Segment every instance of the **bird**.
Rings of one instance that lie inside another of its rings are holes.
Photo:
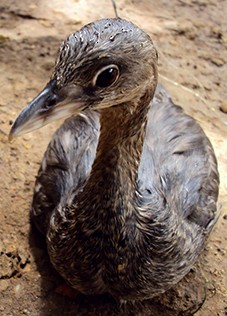
[[[209,235],[219,216],[217,205],[219,185],[219,177],[216,157],[211,143],[198,123],[179,106],[174,104],[169,93],[158,79],[158,54],[149,35],[133,23],[120,18],[105,18],[86,25],[66,38],[60,47],[53,72],[47,85],[21,113],[14,122],[9,135],[11,139],[32,131],[60,118],[66,119],[53,135],[42,160],[35,184],[31,213],[32,220],[46,239],[48,253],[53,266],[72,288],[86,295],[107,293],[121,300],[132,301],[148,299],[165,292],[179,282],[190,270],[203,250]]]

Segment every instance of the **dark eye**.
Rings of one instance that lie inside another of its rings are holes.
[[[105,67],[100,70],[99,70],[94,79],[94,84],[98,87],[104,88],[107,87],[111,86],[118,78],[119,76],[119,68],[115,65],[110,65],[106,67]]]

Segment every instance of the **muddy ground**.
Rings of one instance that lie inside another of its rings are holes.
[[[113,17],[114,13],[111,1],[77,0],[34,0],[30,1],[0,0],[0,189],[0,315],[30,315],[34,316],[67,315],[116,315],[121,314],[117,305],[109,296],[97,297],[79,297],[73,300],[56,294],[54,290],[62,281],[50,265],[45,248],[45,244],[38,234],[30,227],[29,212],[35,176],[43,153],[53,132],[59,124],[59,121],[38,131],[20,138],[12,144],[8,143],[7,135],[13,120],[28,101],[36,95],[48,80],[54,63],[55,54],[60,42],[67,35],[88,22],[98,18]],[[161,297],[141,305],[122,307],[122,315],[191,315],[198,309],[195,315],[200,316],[227,315],[227,260],[226,256],[227,222],[227,92],[227,68],[226,64],[227,34],[227,2],[222,0],[162,0],[158,1],[116,0],[119,15],[134,22],[143,28],[151,35],[159,52],[159,63],[160,81],[166,85],[176,103],[183,105],[185,111],[193,116],[199,121],[211,140],[218,158],[221,181],[219,202],[222,206],[222,214],[198,263],[187,278],[178,287]]]

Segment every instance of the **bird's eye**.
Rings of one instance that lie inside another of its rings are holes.
[[[94,84],[95,86],[103,88],[111,86],[117,80],[119,76],[119,68],[115,65],[109,65],[99,70],[96,75],[94,79]]]

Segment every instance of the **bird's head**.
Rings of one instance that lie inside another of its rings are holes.
[[[104,19],[92,23],[85,26],[80,30],[69,36],[62,44],[58,53],[54,71],[49,82],[46,86],[38,95],[19,115],[13,125],[10,132],[10,139],[39,128],[54,120],[77,114],[86,109],[97,110],[128,103],[132,100],[141,96],[148,87],[154,92],[157,82],[157,53],[149,36],[139,28],[133,24],[121,19]]]

